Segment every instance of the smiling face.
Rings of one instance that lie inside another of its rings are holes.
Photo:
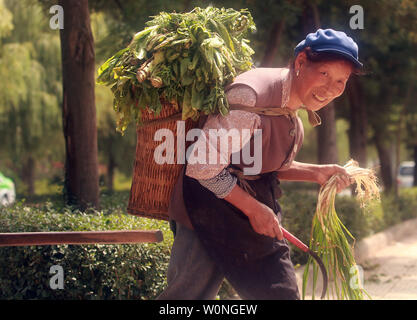
[[[315,111],[321,109],[343,93],[347,82],[353,70],[351,63],[342,59],[318,62],[309,61],[306,56],[305,52],[301,52],[297,57],[294,64],[294,72],[300,71],[299,72],[298,76],[294,77],[294,90],[300,103],[309,109]]]

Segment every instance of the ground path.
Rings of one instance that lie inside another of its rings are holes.
[[[409,235],[381,249],[371,258],[365,260],[363,264],[364,272],[364,287],[374,300],[381,299],[397,300],[402,299],[413,300],[417,300],[417,229],[415,234]]]

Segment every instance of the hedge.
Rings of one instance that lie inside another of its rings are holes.
[[[166,222],[141,218],[124,214],[116,209],[113,213],[91,210],[84,213],[65,207],[59,209],[50,202],[37,206],[30,206],[21,201],[12,207],[0,209],[0,232],[72,231],[81,231],[159,229],[164,233],[164,242],[155,244],[97,245],[64,245],[48,246],[0,247],[0,299],[153,299],[162,291],[166,284],[166,273],[172,241],[172,234]],[[64,289],[51,289],[49,282],[52,276],[49,272],[52,265],[61,265],[64,271]]]

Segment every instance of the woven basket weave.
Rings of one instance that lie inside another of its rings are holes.
[[[177,111],[174,105],[161,100],[163,107],[158,117],[152,113],[142,112],[142,119],[145,126],[141,127],[137,126],[137,143],[132,182],[127,210],[128,213],[139,216],[163,220],[169,220],[168,208],[172,191],[181,170],[184,164],[177,164],[177,146],[176,142],[177,134],[177,119],[181,120],[181,111]],[[170,129],[175,135],[173,150],[175,150],[174,159],[174,164],[158,164],[154,159],[154,149],[164,141],[154,141],[155,132],[160,129]],[[191,129],[197,127],[197,123],[188,118],[185,122],[185,134]],[[185,148],[191,143],[186,143]]]

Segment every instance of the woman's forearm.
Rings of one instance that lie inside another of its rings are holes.
[[[224,199],[233,205],[249,217],[250,216],[260,210],[261,204],[254,198],[250,194],[244,191],[237,183],[230,192]]]
[[[306,163],[296,162],[298,161],[293,161],[289,169],[284,171],[278,171],[277,177],[281,180],[299,181],[312,182],[318,182],[317,176],[320,165]]]

